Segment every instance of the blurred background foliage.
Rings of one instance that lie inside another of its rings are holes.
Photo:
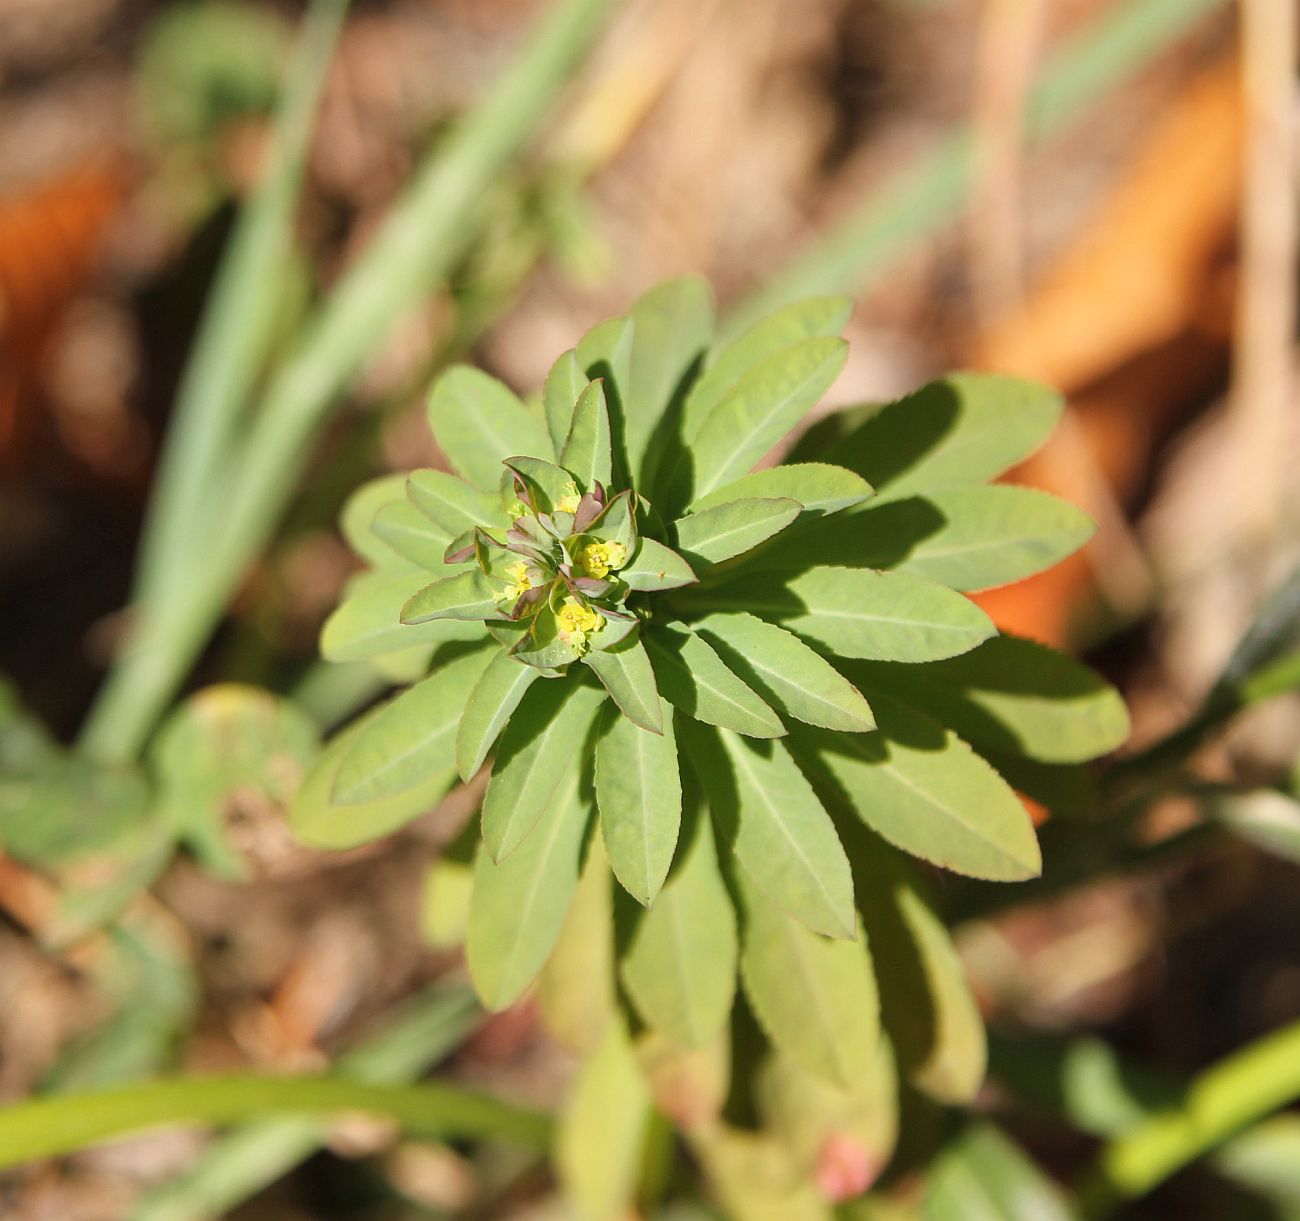
[[[1065,494],[1102,525],[1081,558],[978,600],[1004,628],[1079,652],[1122,688],[1135,721],[1126,757],[1102,773],[1071,773],[1076,810],[1119,809],[1104,825],[1067,815],[1059,777],[1024,776],[1056,795],[1039,813],[1048,869],[1041,884],[997,889],[938,879],[938,900],[994,1039],[978,1123],[904,1097],[898,1152],[876,1191],[844,1216],[1055,1217],[1074,1207],[1052,1179],[1102,1213],[1116,1184],[1158,1188],[1135,1217],[1300,1217],[1300,1122],[1282,1114],[1244,1134],[1193,1123],[1194,1168],[1143,1182],[1169,1135],[1141,1124],[1198,1072],[1300,1017],[1300,835],[1294,567],[1300,556],[1300,416],[1295,407],[1295,10],[1284,0],[462,0],[318,3],[303,45],[303,5],[222,0],[9,0],[0,7],[0,585],[0,1094],[7,1099],[135,1080],[165,1070],[336,1068],[380,1086],[429,1071],[544,1110],[574,1098],[557,1162],[572,1197],[615,1216],[630,1191],[646,1216],[711,1216],[660,1120],[630,1134],[592,1117],[570,1055],[540,1033],[536,1001],[484,1021],[459,979],[454,883],[422,913],[422,878],[471,802],[457,793],[387,843],[322,857],[292,840],[282,813],[321,734],[383,689],[385,675],[315,663],[319,628],[353,569],[335,524],[346,496],[368,476],[439,463],[423,423],[422,393],[440,363],[466,356],[525,392],[582,332],[664,276],[698,271],[714,282],[728,327],[790,297],[835,290],[855,295],[850,362],[826,406],[883,401],[953,366],[1033,376],[1068,394],[1065,427],[1011,479]],[[380,1124],[265,1119],[219,1138],[173,1130],[8,1173],[0,1187],[5,1216],[69,1218],[519,1216],[555,1209],[552,1181],[529,1147],[403,1138]],[[811,1144],[775,1071],[761,1095],[787,1125],[780,1148],[809,1168],[797,1199],[777,1196],[770,1145],[715,1150],[714,1180],[755,1185],[774,1216],[820,1215],[879,1174],[856,1155],[893,1123]],[[676,1119],[709,1102],[709,1065],[660,1074],[656,1106]],[[162,676],[122,647],[141,622],[168,642]],[[1279,1043],[1251,1071],[1294,1082],[1300,1053]],[[1108,1166],[1096,1171],[1097,1141],[1137,1133]]]

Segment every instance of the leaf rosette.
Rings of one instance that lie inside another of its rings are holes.
[[[407,689],[336,736],[304,787],[293,816],[300,836],[323,847],[355,844],[395,829],[493,758],[480,819],[432,872],[432,894],[469,894],[460,922],[476,987],[489,1008],[508,1006],[542,973],[542,1007],[563,1037],[592,1051],[626,1023],[698,1062],[746,1007],[791,1073],[842,1091],[897,1071],[942,1100],[969,1099],[983,1075],[983,1031],[955,957],[908,855],[977,879],[1015,881],[1038,873],[1035,829],[1016,790],[1052,807],[1087,781],[1080,764],[1122,742],[1127,720],[1116,693],[1074,660],[1002,635],[967,593],[1039,572],[1087,541],[1092,524],[1068,503],[992,480],[1039,445],[1060,413],[1055,394],[1013,379],[956,374],[895,403],[831,417],[803,435],[782,465],[754,469],[801,424],[843,368],[848,302],[826,299],[791,305],[730,342],[712,345],[712,301],[698,280],[652,288],[625,317],[600,324],[554,364],[537,407],[472,367],[447,370],[428,400],[432,433],[455,472],[419,471],[363,487],[344,511],[344,532],[368,564],[324,629],[322,650],[335,661],[368,661]],[[440,939],[456,936],[457,920],[441,898],[435,905]]]

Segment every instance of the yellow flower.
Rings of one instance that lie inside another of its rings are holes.
[[[588,544],[583,549],[580,559],[581,565],[586,574],[598,579],[607,577],[611,569],[616,569],[622,566],[626,559],[626,547],[618,542],[597,542]]]
[[[577,490],[576,485],[571,482],[566,484],[560,496],[555,503],[555,510],[575,514],[581,503],[581,498]]]
[[[572,597],[567,597],[556,612],[556,617],[562,637],[581,652],[585,651],[587,636],[600,630],[604,623],[603,616],[590,607]]]
[[[528,574],[525,562],[521,560],[508,566],[505,571],[510,580],[498,597],[497,601],[513,601],[532,588],[532,582]]]

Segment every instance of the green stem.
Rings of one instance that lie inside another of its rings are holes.
[[[131,642],[110,674],[82,734],[84,748],[110,762],[135,757],[210,634],[226,604],[296,488],[312,438],[345,386],[398,318],[444,277],[476,234],[475,214],[485,189],[531,133],[616,0],[568,0],[550,12],[516,64],[428,160],[372,242],[308,324],[295,347],[273,375],[236,460],[228,463],[229,485],[205,487],[206,515],[190,525],[184,568],[159,596],[138,607]]]
[[[214,473],[225,466],[236,419],[244,408],[264,357],[283,282],[266,269],[280,266],[291,251],[293,221],[313,119],[334,46],[350,0],[315,0],[305,17],[304,30],[287,77],[270,144],[268,169],[247,206],[243,208],[222,263],[182,378],[142,538],[136,581],[135,600],[143,601],[186,566],[185,553],[192,524],[203,511]]]
[[[179,1124],[222,1125],[262,1118],[269,1113],[289,1114],[363,1112],[391,1119],[413,1134],[430,1137],[486,1137],[510,1141],[534,1149],[546,1148],[551,1126],[548,1117],[463,1089],[437,1084],[410,1086],[370,1084],[339,1077],[279,1077],[232,1075],[206,1078],[173,1078],[125,1087],[45,1097],[0,1109],[0,1170],[35,1159],[68,1154],[101,1142],[152,1128]]]
[[[1143,1196],[1186,1165],[1215,1148],[1240,1131],[1300,1097],[1300,1021],[1246,1047],[1200,1075],[1192,1085],[1180,1107],[1157,1115],[1108,1144],[1079,1192],[1084,1215],[1094,1220],[1108,1215],[1123,1202]]]
[[[948,135],[885,189],[870,196],[865,204],[729,313],[722,330],[732,338],[762,316],[796,299],[830,293],[860,291],[865,283],[904,256],[910,248],[952,222],[968,195],[973,168],[971,131],[965,125]],[[1222,4],[1222,0],[1118,0],[1103,18],[1047,61],[1030,94],[1025,112],[1026,138],[1031,145],[1042,144],[1080,116],[1112,87],[1163,49],[1202,16]]]

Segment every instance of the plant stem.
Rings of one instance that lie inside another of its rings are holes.
[[[312,438],[344,387],[399,316],[426,294],[451,268],[476,233],[475,209],[492,180],[532,131],[616,0],[567,0],[549,13],[515,65],[427,161],[365,252],[323,304],[272,377],[236,460],[227,463],[228,483],[205,488],[206,515],[189,525],[184,570],[157,596],[139,605],[131,640],[104,686],[83,732],[82,745],[104,761],[121,761],[135,756],[182,680],[296,487]]]
[[[1215,1148],[1236,1133],[1300,1097],[1300,1021],[1258,1041],[1220,1062],[1195,1080],[1180,1107],[1156,1115],[1108,1144],[1079,1192],[1084,1214],[1090,1220],[1107,1216],[1123,1201],[1143,1196],[1180,1169]]]
[[[159,1126],[182,1124],[219,1125],[264,1118],[268,1113],[290,1114],[364,1112],[392,1119],[413,1134],[432,1137],[485,1137],[506,1140],[534,1149],[546,1148],[550,1132],[550,1118],[471,1091],[439,1084],[411,1086],[370,1084],[335,1076],[287,1077],[231,1075],[205,1078],[172,1078],[124,1087],[40,1098],[0,1109],[0,1170],[39,1158],[64,1155],[98,1143]]]

